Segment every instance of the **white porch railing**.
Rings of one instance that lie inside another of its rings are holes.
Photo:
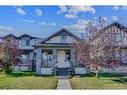
[[[41,67],[44,68],[52,68],[53,64],[53,62],[46,59],[43,59]]]

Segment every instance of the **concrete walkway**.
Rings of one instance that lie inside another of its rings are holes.
[[[72,89],[68,78],[61,78],[58,80],[58,84],[57,89],[61,89],[62,90],[67,89],[65,90],[69,89],[67,90]]]

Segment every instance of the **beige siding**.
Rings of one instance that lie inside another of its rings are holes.
[[[58,63],[58,67],[70,67],[70,62],[65,62],[65,51],[63,50],[59,50],[58,53],[57,57]]]
[[[62,36],[56,36],[47,41],[44,43],[61,43],[61,37],[64,37]],[[73,37],[69,36],[64,36],[67,38],[67,42],[65,43],[70,43],[75,39]]]

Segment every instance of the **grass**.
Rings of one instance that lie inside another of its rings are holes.
[[[107,73],[105,78],[104,76],[97,79],[95,77],[91,76],[87,77],[89,76],[81,77],[76,77],[76,76],[71,78],[70,81],[72,89],[127,89],[127,77],[111,76],[110,74],[108,77]]]
[[[35,76],[35,73],[33,72],[17,72],[19,73],[14,73],[10,75],[6,75],[2,73],[0,73],[0,89],[55,89],[57,86],[58,79],[55,78],[51,76],[44,76],[46,77],[40,76]]]

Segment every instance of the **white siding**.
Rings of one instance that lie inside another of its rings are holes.
[[[78,75],[83,74],[89,74],[89,71],[85,68],[75,68],[75,74],[80,74]]]
[[[41,74],[44,75],[52,75],[52,68],[41,68]]]

